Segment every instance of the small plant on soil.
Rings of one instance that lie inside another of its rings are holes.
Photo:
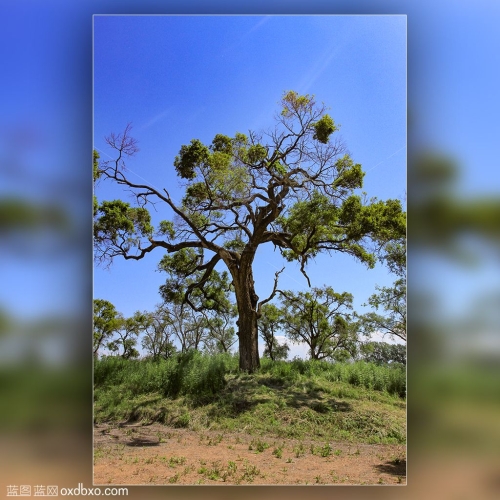
[[[260,474],[260,469],[259,469],[254,465],[247,462],[249,461],[245,461],[243,468],[244,471],[242,477],[241,475],[241,480],[245,480],[249,482],[253,482],[254,478]]]
[[[266,442],[259,439],[253,439],[250,444],[249,446],[249,450],[256,450],[256,452],[261,453],[271,446]]]
[[[298,443],[300,444],[294,447],[295,457],[298,458],[301,456],[303,456],[305,454],[304,447],[303,443]]]
[[[215,446],[220,443],[223,439],[223,434],[219,434],[217,437],[213,438],[209,438],[208,442],[208,446]]]
[[[186,461],[186,457],[181,457],[171,456],[169,460],[169,467],[173,467],[172,468],[178,465],[183,465]]]
[[[218,480],[221,476],[221,471],[222,473],[221,466],[221,462],[219,461],[214,461],[211,468],[208,472],[208,478],[212,480]]]
[[[328,443],[327,443],[322,447],[320,449],[320,455],[323,457],[327,457],[331,455],[332,451],[331,445]]]

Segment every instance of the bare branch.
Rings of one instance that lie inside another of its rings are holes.
[[[257,311],[259,317],[261,314],[261,310],[263,305],[271,301],[274,297],[278,291],[277,287],[279,278],[279,275],[285,270],[285,267],[275,273],[275,276],[273,289],[270,295],[259,303]]]

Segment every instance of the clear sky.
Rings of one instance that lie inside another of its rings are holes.
[[[257,131],[270,127],[281,96],[287,90],[313,94],[330,108],[329,113],[341,126],[340,133],[355,162],[362,164],[366,173],[364,189],[370,197],[406,199],[406,16],[94,16],[94,145],[104,160],[113,154],[103,139],[107,134],[121,132],[129,121],[133,124],[132,134],[139,142],[140,152],[128,162],[129,175],[161,188],[166,187],[174,199],[182,198],[172,161],[182,145],[195,137],[209,144],[217,132],[232,136],[237,132]],[[139,262],[116,260],[109,270],[94,268],[94,297],[110,300],[124,315],[131,315],[137,310],[152,310],[160,300],[158,288],[167,277],[155,271],[162,254],[160,250]],[[375,290],[375,285],[389,285],[394,279],[381,265],[371,271],[350,257],[340,255],[318,257],[307,269],[313,286],[331,285],[338,292],[347,291],[354,295],[356,310],[361,311],[361,306]],[[269,245],[258,250],[254,273],[258,295],[263,298],[270,294],[275,271],[283,266],[282,257]],[[297,265],[291,262],[280,278],[279,288],[300,290],[308,285]],[[100,200],[120,198],[129,201],[128,196],[107,181],[99,184],[96,193]],[[158,213],[151,212],[155,221],[170,217],[157,206]]]

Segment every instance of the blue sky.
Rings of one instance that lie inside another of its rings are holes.
[[[232,134],[271,127],[281,94],[289,89],[311,94],[327,105],[354,160],[362,164],[366,173],[364,189],[370,197],[404,199],[406,191],[406,16],[94,16],[94,145],[105,160],[112,153],[103,139],[112,132],[121,132],[129,121],[133,124],[132,134],[139,142],[140,152],[128,162],[129,175],[161,188],[166,187],[174,199],[182,198],[172,161],[182,145],[194,138],[210,143],[216,133]],[[159,300],[158,288],[166,277],[155,270],[162,254],[154,252],[138,263],[116,259],[109,270],[94,269],[94,297],[108,299],[126,316],[137,310],[151,310]],[[336,291],[348,291],[354,295],[357,311],[375,290],[375,285],[388,285],[394,280],[381,265],[370,271],[347,255],[318,257],[308,268],[313,286],[331,285]],[[259,250],[254,271],[257,292],[262,299],[270,293],[275,272],[284,263],[269,245]],[[288,264],[280,280],[280,288],[300,290],[308,286],[296,264]],[[96,191],[99,199],[128,198],[115,186],[102,181]],[[169,216],[158,207],[157,221]]]

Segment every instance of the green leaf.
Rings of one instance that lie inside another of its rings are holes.
[[[187,179],[194,179],[197,175],[195,169],[206,162],[209,156],[209,149],[197,139],[192,139],[190,145],[183,145],[180,150],[179,154],[174,161],[174,165],[178,175],[182,178]]]
[[[230,155],[233,153],[233,146],[231,138],[222,134],[217,134],[213,140],[211,149],[215,152],[221,152]]]
[[[109,240],[116,245],[119,237],[123,238],[127,236],[133,239],[141,236],[146,237],[152,236],[154,228],[151,224],[151,218],[149,212],[144,208],[133,208],[127,203],[120,200],[104,201],[99,207],[98,212],[99,216],[94,225],[94,236],[98,241]]]
[[[319,120],[312,125],[315,131],[313,137],[316,141],[317,140],[322,143],[327,143],[330,135],[338,129],[335,124],[332,118],[327,114],[326,114]]]
[[[158,234],[167,236],[172,241],[175,237],[175,233],[174,224],[170,221],[169,221],[164,220],[160,222],[159,227]]]

